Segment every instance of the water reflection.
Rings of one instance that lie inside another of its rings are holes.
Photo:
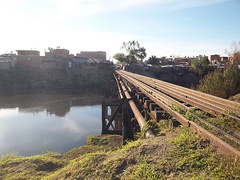
[[[18,108],[19,112],[26,113],[38,113],[46,110],[47,114],[53,115],[51,114],[53,114],[60,117],[64,117],[70,110],[71,107],[76,106],[96,105],[101,103],[102,97],[100,94],[84,93],[80,94],[82,95],[48,95],[44,94],[24,95],[20,95],[10,96],[0,97],[0,109],[9,109]]]
[[[75,147],[85,144],[85,140],[88,135],[100,134],[101,130],[101,107],[100,105],[102,98],[101,96],[92,94],[86,94],[82,95],[34,95],[14,96],[0,97],[0,155],[11,153],[17,153],[21,155],[29,155],[42,153],[46,151],[56,151],[60,153],[63,153]]]

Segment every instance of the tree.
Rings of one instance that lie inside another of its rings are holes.
[[[158,65],[159,63],[159,59],[155,56],[152,55],[151,58],[150,56],[147,62],[149,64],[154,65]]]
[[[201,76],[207,73],[209,69],[209,65],[210,63],[208,57],[204,55],[205,56],[200,55],[199,57],[192,60],[191,63],[191,70],[197,73]]]
[[[120,53],[118,53],[114,55],[113,58],[121,62],[121,63],[126,62],[127,58],[125,55],[126,54]]]
[[[218,69],[213,72],[208,74],[209,75],[204,76],[204,78],[200,81],[200,85],[198,86],[198,90],[203,92],[217,96],[224,98],[229,98],[229,96],[234,95],[240,92],[240,70],[236,64],[228,64],[224,72]]]
[[[198,89],[199,90],[203,92],[207,93],[224,98],[228,98],[233,95],[240,93],[240,70],[237,65],[240,65],[240,42],[236,43],[237,42],[233,42],[229,51],[226,50],[226,52],[229,56],[230,60],[231,63],[228,63],[225,68],[224,71],[218,69],[213,72],[212,72],[205,76],[204,77],[200,82]]]
[[[231,63],[240,65],[240,40],[238,43],[235,41],[234,41],[231,46],[230,49],[231,50],[226,50],[226,52],[228,55]]]
[[[122,49],[124,49],[127,53],[127,61],[130,63],[134,63],[138,61],[144,62],[143,61],[143,60],[146,56],[147,55],[146,53],[146,49],[144,47],[140,47],[140,43],[139,45],[138,41],[129,41],[126,43],[124,42],[121,48]]]

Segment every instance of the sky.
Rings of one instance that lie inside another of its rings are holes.
[[[218,54],[222,56],[226,55],[225,50],[230,48],[233,41],[240,42],[240,0],[0,0],[0,20],[1,24],[0,33],[0,54],[13,52],[16,53],[15,50],[36,50],[40,51],[42,56],[49,47],[54,48],[60,47],[69,50],[71,54],[75,55],[81,51],[106,51],[107,55],[107,59],[112,59],[113,55],[124,51],[121,48],[123,42],[133,41],[138,41],[141,47],[145,47],[147,54],[147,58],[153,55],[158,57],[165,56],[178,56],[182,57],[187,56]]]

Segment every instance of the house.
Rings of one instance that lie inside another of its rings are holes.
[[[77,57],[87,58],[92,59],[96,59],[105,61],[106,59],[106,52],[100,51],[81,51],[81,52],[76,54]]]
[[[210,64],[213,65],[218,65],[219,64],[221,60],[220,55],[216,54],[212,55],[210,55]]]
[[[40,51],[34,50],[15,50],[17,51],[17,55],[20,56],[40,56]]]
[[[55,69],[57,66],[57,60],[54,59],[49,57],[44,57],[42,60],[42,68],[45,69]]]
[[[42,56],[40,56],[40,51],[34,50],[15,50],[17,51],[16,62],[18,66],[30,68],[41,68],[42,66]]]
[[[168,58],[164,56],[164,57],[159,58],[159,61],[161,65],[166,65],[173,64],[174,61],[172,57]]]
[[[189,58],[184,57],[184,58],[179,57],[174,59],[176,64],[180,65],[184,65],[187,66],[191,64],[191,59]]]
[[[228,57],[220,57],[220,64],[222,64],[226,65],[228,63],[229,59]]]
[[[15,66],[16,62],[16,54],[11,53],[8,53],[0,55],[0,69],[9,69]]]
[[[32,55],[20,55],[22,56],[17,56],[17,65],[22,67],[33,68],[42,68],[42,61],[43,57],[42,56]]]
[[[73,61],[74,57],[75,56],[71,54],[70,56],[69,52],[70,51],[66,49],[62,49],[56,48],[58,49],[49,48],[49,52],[45,52],[45,56],[42,63],[43,64],[43,68],[46,69],[63,68],[72,68]]]
[[[2,57],[0,57],[0,69],[2,70],[6,70],[10,69],[11,65],[11,62],[10,62],[4,58]]]
[[[68,58],[72,55],[69,55],[69,50],[65,49],[55,49],[49,48],[49,52],[45,52],[45,56],[48,57],[63,58]]]

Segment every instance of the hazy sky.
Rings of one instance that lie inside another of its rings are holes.
[[[108,58],[121,51],[122,43],[130,40],[134,40],[139,42],[141,46],[146,47],[147,55],[166,56],[174,55],[177,56],[190,56],[202,54],[208,55],[215,54],[225,55],[225,50],[230,47],[233,41],[240,41],[240,0],[0,0],[0,20],[1,24],[0,33],[0,53],[4,53],[19,50],[27,50],[31,49],[41,51],[41,54],[50,47],[55,48],[58,46],[68,49],[73,55],[82,51],[106,51]]]

